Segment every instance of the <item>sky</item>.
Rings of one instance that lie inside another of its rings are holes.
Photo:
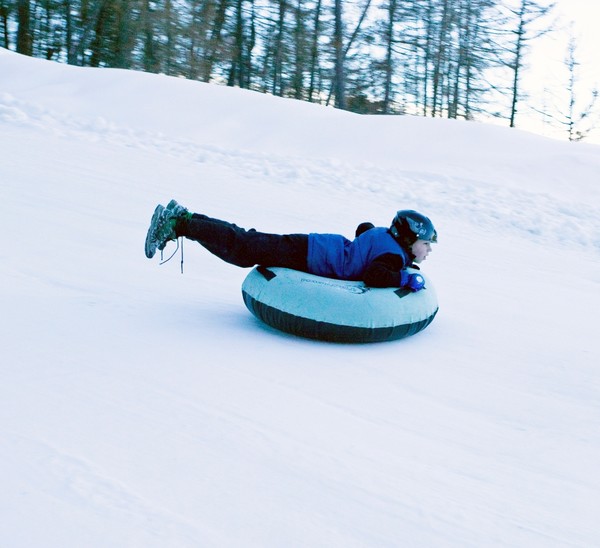
[[[560,95],[559,90],[566,89],[569,75],[564,62],[566,56],[569,36],[572,33],[576,40],[576,59],[579,63],[576,90],[578,112],[582,112],[592,99],[592,89],[600,89],[600,60],[597,55],[600,50],[600,37],[598,31],[597,22],[600,18],[600,4],[595,0],[555,0],[554,14],[547,19],[557,30],[539,38],[532,49],[528,59],[529,69],[524,76],[523,83],[532,101],[540,111],[550,105],[553,111],[557,109],[567,112],[569,98],[567,94]],[[557,130],[545,123],[542,116],[536,113],[523,111],[517,122],[519,127],[557,138],[565,138],[566,131]],[[595,128],[586,139],[587,142],[600,144],[600,101],[596,103],[594,122]],[[552,4],[551,0],[541,0],[539,4],[546,5]],[[548,88],[552,88],[552,93],[547,92]]]
[[[12,548],[281,548],[349,548],[582,547],[599,546],[600,468],[600,342],[597,335],[600,304],[600,146],[559,141],[508,128],[448,119],[364,116],[243,90],[130,71],[73,67],[0,50],[0,233],[0,348],[0,545]],[[195,243],[186,241],[184,275],[177,257],[163,265],[144,256],[144,241],[153,207],[172,198],[193,210],[268,232],[335,232],[350,236],[363,220],[387,227],[397,209],[417,209],[432,218],[440,240],[421,267],[438,299],[439,312],[429,327],[409,338],[377,344],[332,344],[290,336],[260,322],[244,306],[240,289],[249,271],[222,262]]]

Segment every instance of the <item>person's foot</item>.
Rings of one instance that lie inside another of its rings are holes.
[[[147,258],[152,258],[158,250],[162,251],[166,246],[169,241],[174,241],[177,237],[175,229],[178,217],[188,213],[187,209],[180,205],[175,200],[171,200],[166,208],[159,204],[156,208],[152,217],[149,229],[148,230],[145,243],[145,253]]]

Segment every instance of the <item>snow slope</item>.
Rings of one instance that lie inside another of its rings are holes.
[[[405,117],[364,117],[304,103],[156,75],[61,65],[0,51],[0,226],[6,240],[0,251],[0,364],[0,545],[12,548],[139,547],[588,547],[600,545],[597,509],[600,502],[600,343],[597,332],[600,303],[600,147],[547,140],[530,134],[466,122]],[[180,274],[177,257],[162,266],[143,257],[143,239],[154,205],[174,197],[193,210],[264,230],[286,232],[327,231],[350,235],[362,220],[386,225],[398,208],[416,208],[433,217],[441,239],[423,267],[435,284],[441,310],[432,325],[411,339],[371,345],[334,345],[290,337],[260,324],[244,307],[239,289],[247,271],[227,265],[192,243],[185,244],[185,275]]]

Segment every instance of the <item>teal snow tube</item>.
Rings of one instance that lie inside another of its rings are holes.
[[[345,281],[321,277],[285,268],[260,266],[253,269],[243,282],[242,293],[245,304],[254,315],[265,323],[281,331],[303,337],[331,342],[350,343],[379,342],[400,339],[420,332],[430,324],[438,310],[437,298],[431,282],[424,276],[426,282],[424,290],[414,292],[397,288],[369,288],[362,282]]]

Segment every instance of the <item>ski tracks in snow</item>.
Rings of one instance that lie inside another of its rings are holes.
[[[425,171],[411,171],[363,163],[351,164],[336,158],[310,158],[268,154],[249,150],[235,150],[186,138],[127,128],[103,117],[89,118],[66,116],[37,105],[24,102],[8,93],[1,93],[0,98],[0,124],[27,127],[60,136],[93,142],[101,141],[117,146],[135,148],[200,164],[204,167],[225,165],[239,175],[258,184],[267,180],[280,184],[327,189],[330,196],[363,193],[369,201],[389,208],[390,203],[425,211],[433,217],[442,216],[493,234],[498,233],[511,234],[540,243],[587,250],[600,254],[600,206],[585,200],[586,196],[575,196],[571,202],[554,195],[477,179]]]

